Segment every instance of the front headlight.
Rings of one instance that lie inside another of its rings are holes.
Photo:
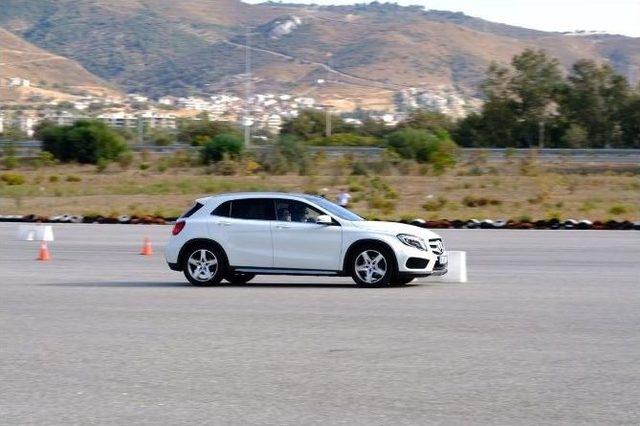
[[[427,250],[427,246],[425,242],[422,238],[413,235],[405,234],[400,234],[396,236],[400,241],[409,246],[417,248],[421,250]]]

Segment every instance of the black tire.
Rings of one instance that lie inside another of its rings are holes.
[[[349,261],[349,266],[352,278],[357,285],[363,287],[383,287],[390,286],[396,275],[397,268],[395,258],[387,248],[381,245],[373,244],[367,244],[359,247],[353,251]],[[379,273],[383,270],[384,274]],[[368,276],[372,279],[367,280]],[[381,260],[378,256],[382,256]],[[366,257],[363,255],[367,253]]]
[[[245,284],[251,280],[256,276],[255,274],[245,273],[238,273],[234,272],[226,275],[225,278],[229,283],[237,285]]]
[[[395,279],[394,284],[401,286],[406,285],[414,281],[416,277],[412,277],[408,276],[409,277],[399,277]]]
[[[227,271],[226,258],[222,250],[213,244],[201,243],[197,243],[188,248],[185,252],[182,261],[183,272],[188,281],[195,286],[213,286],[220,283]],[[215,265],[215,270],[212,269]]]

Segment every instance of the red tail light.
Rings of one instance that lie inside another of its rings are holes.
[[[186,222],[184,221],[180,221],[176,222],[173,228],[172,233],[173,235],[177,235],[182,231],[186,224]]]

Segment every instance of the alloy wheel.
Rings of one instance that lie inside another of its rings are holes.
[[[387,261],[381,253],[375,250],[366,250],[358,255],[355,261],[355,272],[362,281],[368,284],[375,284],[382,280],[386,274],[388,269]]]
[[[190,276],[195,280],[201,282],[207,282],[213,278],[218,270],[218,260],[215,254],[209,250],[205,249],[197,249],[188,257],[187,265]]]

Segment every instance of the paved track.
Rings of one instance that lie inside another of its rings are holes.
[[[640,424],[640,233],[595,231],[442,231],[450,248],[469,251],[470,284],[421,283],[403,288],[358,289],[348,279],[262,277],[255,285],[195,288],[185,285],[182,276],[166,268],[159,252],[168,235],[169,227],[90,225],[56,225],[51,263],[35,262],[37,244],[14,241],[17,224],[0,224],[0,424],[388,424]],[[144,235],[150,236],[158,253],[151,258],[137,255]]]

